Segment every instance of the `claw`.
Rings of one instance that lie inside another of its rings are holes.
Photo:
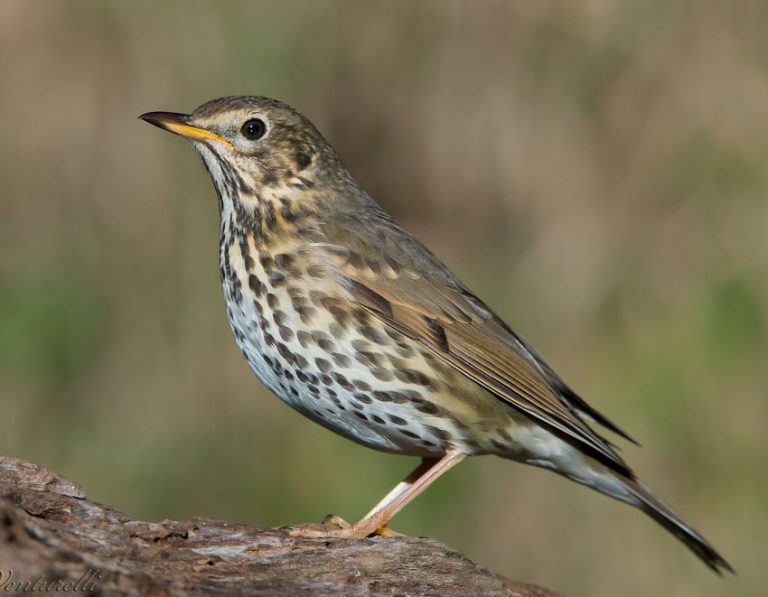
[[[340,529],[348,529],[352,527],[352,525],[344,519],[336,515],[332,514],[329,514],[323,519],[322,524],[325,525],[331,525],[336,527]]]
[[[322,523],[305,523],[295,526],[288,527],[288,534],[293,537],[316,538],[331,538],[344,539],[363,538],[376,535],[384,537],[400,537],[404,535],[384,526],[378,529],[371,529],[370,525],[366,525],[360,524],[352,525],[342,518],[332,514],[330,514],[323,519]]]

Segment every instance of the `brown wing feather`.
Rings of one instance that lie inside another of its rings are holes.
[[[605,440],[598,435],[575,413],[550,384],[533,357],[495,314],[465,288],[438,259],[412,237],[387,219],[380,219],[374,224],[387,227],[386,233],[369,240],[363,237],[376,232],[358,222],[348,226],[341,222],[328,236],[338,242],[327,246],[330,261],[335,267],[341,283],[346,284],[353,299],[388,325],[418,342],[446,362],[496,396],[618,472],[631,477],[631,470]]]

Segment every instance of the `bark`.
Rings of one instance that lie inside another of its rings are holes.
[[[359,540],[325,540],[293,538],[284,530],[199,518],[179,522],[167,520],[158,522],[135,521],[115,509],[88,500],[79,486],[41,467],[20,460],[0,457],[0,590],[14,589],[31,593],[42,590],[80,591],[98,594],[153,595],[413,595],[554,596],[555,592],[523,583],[509,581],[482,568],[464,556],[429,538],[376,537]]]

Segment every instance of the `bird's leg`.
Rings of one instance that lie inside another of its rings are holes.
[[[432,458],[422,458],[421,463],[399,483],[377,504],[363,517],[363,520],[368,519],[389,504],[406,490],[437,462],[440,459]],[[326,524],[332,524],[343,529],[348,529],[353,526],[340,517],[333,515],[329,515],[323,522]],[[375,533],[384,536],[400,536],[402,535],[386,526],[383,526],[375,531]]]
[[[330,514],[325,517],[320,525],[309,523],[288,531],[295,536],[327,537],[332,534],[336,536],[339,532],[350,532],[353,526],[344,519],[336,515]],[[363,518],[361,522],[368,519],[389,504],[406,490],[439,460],[435,458],[422,458],[421,463],[399,483],[375,506]],[[396,532],[384,527],[378,530],[379,534],[395,536]],[[328,529],[332,526],[337,528]]]
[[[291,535],[296,536],[319,538],[361,538],[376,534],[390,535],[394,533],[386,528],[389,521],[406,505],[423,491],[440,476],[465,458],[466,454],[455,452],[449,452],[440,459],[426,458],[401,482],[378,503],[363,519],[351,526],[337,523],[342,519],[332,521],[341,528],[333,529],[318,529],[309,525],[297,527],[289,531]]]

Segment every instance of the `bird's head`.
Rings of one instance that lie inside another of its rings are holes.
[[[190,114],[150,111],[139,118],[190,140],[203,158],[223,202],[236,201],[247,207],[255,208],[266,201],[299,200],[301,195],[313,195],[321,187],[338,183],[346,176],[346,171],[340,165],[334,151],[308,119],[288,105],[270,98],[251,96],[233,96],[213,100],[201,105]]]

